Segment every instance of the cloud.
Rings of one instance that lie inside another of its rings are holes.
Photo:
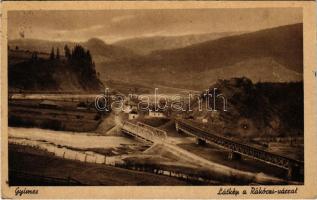
[[[111,22],[116,23],[123,22],[121,21],[129,20],[135,18],[135,16],[133,15],[123,15],[125,16],[121,16],[113,17],[111,20]]]
[[[87,40],[93,37],[101,37],[107,42],[111,43],[117,40],[138,37],[160,36],[161,35],[167,36],[191,34],[196,34],[216,32],[253,31],[278,26],[294,23],[302,22],[302,13],[300,8],[257,8],[255,9],[192,9],[176,10],[172,9],[136,10],[131,9],[121,10],[100,10],[94,11],[90,10],[74,11],[26,11],[13,11],[8,13],[8,35],[9,39],[21,38],[20,32],[24,33],[26,38],[33,38],[53,40],[61,40],[80,41]]]
[[[101,25],[95,25],[90,27],[77,29],[79,31],[94,31],[99,30],[105,27],[106,26],[99,24]]]

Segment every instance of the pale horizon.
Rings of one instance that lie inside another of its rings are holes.
[[[203,9],[181,10],[124,10],[86,11],[11,11],[7,14],[10,19],[8,26],[8,40],[21,39],[38,39],[54,41],[84,42],[92,38],[98,38],[109,44],[128,39],[158,36],[162,37],[205,34],[227,32],[251,32],[291,24],[302,23],[302,14],[301,9],[293,8],[288,9],[270,8],[260,8],[256,9]],[[43,20],[44,17],[47,21]]]

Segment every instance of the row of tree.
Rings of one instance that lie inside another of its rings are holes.
[[[53,46],[50,54],[50,59],[52,60],[56,59],[60,59],[60,52],[58,47],[56,50],[56,54],[54,48]]]
[[[72,50],[67,46],[69,45],[65,45],[64,48],[64,55],[67,61],[72,62],[77,62],[77,61],[92,65],[94,65],[91,54],[89,50],[86,51],[82,46],[78,45],[76,45]],[[50,55],[50,59],[52,60],[57,59],[61,59],[60,51],[59,48],[56,48],[56,52],[53,46]]]
[[[64,55],[61,55],[60,52],[59,48],[56,48],[52,47],[51,52],[49,56],[49,60],[54,62],[50,63],[54,65],[51,66],[61,66],[68,67],[73,70],[74,73],[78,74],[85,83],[90,82],[96,82],[97,79],[98,81],[97,74],[95,68],[95,64],[93,61],[90,51],[87,48],[87,50],[80,45],[76,45],[72,49],[65,45],[64,48]],[[38,52],[32,52],[31,61],[34,62],[38,62],[39,60]]]

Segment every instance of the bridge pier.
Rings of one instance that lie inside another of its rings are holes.
[[[201,145],[205,145],[206,143],[206,141],[202,139],[198,138],[196,138],[196,144]]]
[[[179,126],[179,125],[176,121],[175,123],[175,127],[177,132],[180,133]]]
[[[241,159],[241,155],[240,154],[233,151],[229,151],[228,158],[230,160],[240,160]]]
[[[304,161],[298,160],[285,156],[272,153],[266,150],[260,149],[251,145],[244,144],[242,143],[223,136],[220,136],[212,130],[208,130],[203,127],[200,127],[198,123],[197,125],[189,120],[182,119],[180,120],[175,120],[176,130],[181,131],[191,136],[195,137],[197,144],[202,144],[206,142],[210,143],[214,143],[228,150],[228,160],[237,160],[242,159],[242,155],[245,156],[249,156],[258,160],[266,163],[271,164],[284,169],[285,174],[285,178],[298,181],[303,182],[304,178]],[[205,141],[197,139],[202,137]]]
[[[298,180],[299,178],[300,176],[301,178],[300,172],[300,168],[299,166],[291,165],[288,167],[287,176],[287,178],[290,180]]]

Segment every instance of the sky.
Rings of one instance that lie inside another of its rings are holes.
[[[39,39],[59,41],[74,41],[76,42],[89,40],[91,38],[99,38],[103,40],[107,43],[113,43],[120,40],[137,37],[162,36],[171,36],[220,32],[244,32],[253,31],[290,24],[298,23],[302,23],[302,10],[299,8],[254,8],[250,9],[187,9],[183,10],[167,9],[162,10],[158,9],[152,10],[112,10],[68,11],[10,11],[8,14],[8,36],[9,40],[22,38]]]

